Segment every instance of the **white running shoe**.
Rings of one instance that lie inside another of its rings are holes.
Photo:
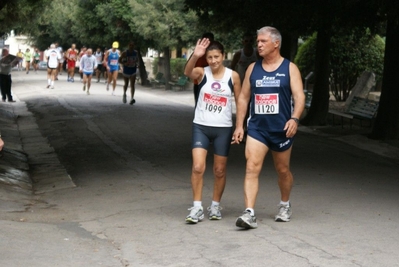
[[[190,214],[187,216],[186,217],[185,221],[188,223],[196,224],[204,218],[203,207],[202,206],[198,207],[192,207],[187,210],[190,210]]]

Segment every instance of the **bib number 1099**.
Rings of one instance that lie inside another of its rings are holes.
[[[216,112],[220,113],[222,110],[222,106],[214,105],[206,103],[205,109],[208,111],[216,113]]]

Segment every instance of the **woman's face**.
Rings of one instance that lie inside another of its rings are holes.
[[[224,59],[224,54],[222,54],[220,50],[216,49],[214,49],[206,52],[206,59],[208,64],[212,70],[215,70],[221,67]]]

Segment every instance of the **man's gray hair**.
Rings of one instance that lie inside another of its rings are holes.
[[[282,41],[282,37],[280,32],[275,28],[270,26],[265,26],[258,30],[257,29],[257,34],[270,34],[272,41],[273,42],[279,41],[279,48],[281,48]]]

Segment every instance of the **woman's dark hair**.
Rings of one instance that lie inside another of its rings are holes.
[[[224,47],[220,42],[216,41],[212,41],[209,45],[206,50],[206,52],[213,50],[220,50],[223,55],[224,53]]]

